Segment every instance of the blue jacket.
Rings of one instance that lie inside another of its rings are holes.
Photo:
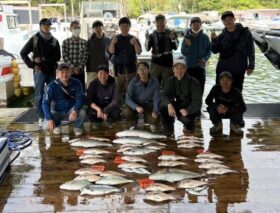
[[[206,61],[210,58],[211,54],[211,45],[210,40],[207,34],[203,33],[203,31],[200,31],[197,37],[193,36],[190,29],[185,32],[184,38],[192,40],[191,41],[191,46],[186,46],[186,45],[183,39],[181,49],[181,53],[183,54],[188,67],[199,67],[198,63],[199,59],[203,59]]]
[[[130,82],[127,89],[126,98],[126,104],[130,107],[135,110],[138,105],[138,104],[153,103],[153,112],[158,113],[159,113],[160,92],[160,86],[158,80],[154,77],[152,76],[151,75],[147,85],[141,82],[138,76],[135,76]]]
[[[79,111],[82,107],[84,103],[84,95],[82,87],[80,81],[71,77],[69,80],[68,84],[66,87],[62,85],[61,80],[57,79],[51,82],[47,87],[47,89],[43,97],[42,106],[44,114],[44,116],[47,120],[51,120],[52,118],[51,111],[51,107],[52,105],[52,110],[59,112],[67,112],[71,109],[74,108],[75,111]],[[67,95],[63,91],[61,87],[62,87],[73,97],[71,97]]]

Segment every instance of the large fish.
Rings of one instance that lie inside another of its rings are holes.
[[[218,163],[201,163],[198,167],[202,169],[209,169],[224,168],[229,168],[228,166]]]
[[[125,162],[127,163],[123,163],[119,165],[118,164],[118,168],[133,168],[131,169],[138,168],[146,168],[146,166],[138,163],[132,162]]]
[[[87,168],[82,168],[76,171],[75,170],[75,174],[80,175],[99,175],[103,172],[97,169],[94,169],[90,167]]]
[[[81,160],[81,163],[84,164],[89,164],[90,165],[100,163],[105,163],[106,161],[100,158],[89,158]]]
[[[144,138],[134,137],[121,137],[116,139],[115,139],[111,142],[118,144],[136,144],[141,145],[146,142],[148,141],[148,140]]]
[[[166,144],[165,143],[154,141],[146,141],[148,142],[144,142],[143,145],[146,146],[151,145],[164,146],[165,148]]]
[[[181,188],[190,189],[203,186],[207,185],[207,182],[203,181],[195,180],[181,180],[178,184],[178,186],[176,187]]]
[[[188,160],[188,158],[183,156],[177,155],[162,155],[157,158],[160,160],[168,160],[166,161],[171,160]]]
[[[186,163],[178,161],[171,161],[167,160],[163,160],[159,162],[158,165],[158,166],[165,167],[174,167],[184,165],[186,165]]]
[[[212,153],[203,153],[199,154],[195,157],[200,158],[204,158],[219,159],[223,159],[224,157],[220,155]]]
[[[144,159],[140,157],[136,156],[122,156],[121,159],[126,161],[129,162],[139,162],[146,163],[148,162]]]
[[[192,143],[203,144],[203,141],[197,140],[182,139],[178,140],[175,142],[178,144],[188,143]]]
[[[124,130],[126,131],[117,132],[116,135],[118,137],[137,137],[149,139],[163,139],[168,138],[164,135],[154,134],[146,131],[140,130]]]
[[[122,173],[115,171],[108,170],[103,172],[99,175],[102,177],[111,176],[120,176],[125,177],[126,175]]]
[[[84,150],[83,154],[98,154],[96,155],[103,154],[108,154],[111,152],[102,149],[90,148],[85,150]]]
[[[110,140],[106,138],[100,137],[89,136],[88,139],[93,140],[106,142],[110,142]]]
[[[92,184],[88,181],[82,180],[73,180],[62,184],[61,186],[60,184],[60,189],[69,190],[80,190],[88,185]]]
[[[96,180],[96,184],[109,185],[116,185],[129,183],[133,182],[133,181],[120,176],[106,176],[108,177],[103,177],[103,178],[97,181]]]
[[[149,186],[144,190],[148,191],[152,191],[159,192],[172,191],[176,190],[176,188],[171,186],[166,185],[166,184],[159,183],[155,183]]]
[[[226,168],[214,168],[216,169],[211,169],[207,170],[207,171],[206,173],[210,175],[214,174],[216,175],[220,175],[230,173],[236,173],[236,171]]]
[[[95,182],[101,179],[101,177],[100,176],[91,174],[92,175],[81,175],[77,176],[74,180],[83,180],[91,182]]]
[[[154,150],[146,148],[132,148],[134,149],[130,149],[128,150],[123,152],[124,155],[143,155],[157,151],[155,150]]]
[[[80,159],[83,160],[81,159],[95,158],[102,158],[102,156],[101,155],[91,154],[84,154],[80,156],[79,159]]]
[[[190,149],[195,148],[202,147],[202,145],[197,143],[183,143],[181,144],[180,145],[179,143],[178,148],[189,148]]]
[[[79,141],[71,143],[71,146],[76,147],[92,148],[93,147],[111,147],[112,145],[112,144],[100,141],[89,140],[85,140],[83,141]]]
[[[179,181],[185,179],[191,179],[200,177],[200,174],[188,171],[176,169],[170,169],[166,170],[162,170],[155,173],[149,176],[150,179],[155,180],[161,180],[170,182],[174,182]]]
[[[194,160],[195,162],[200,163],[218,163],[222,164],[223,162],[219,160],[210,158],[198,158]]]
[[[150,172],[145,168],[121,168],[121,170],[122,170],[129,173],[146,174],[151,174],[151,172]]]
[[[157,145],[147,145],[149,146],[145,146],[145,148],[153,150],[160,150],[164,148],[165,148],[165,147]]]
[[[105,185],[96,185],[92,184],[87,186],[81,190],[81,195],[104,195],[112,193],[118,193],[123,192],[123,189],[118,188],[116,187]]]
[[[174,195],[168,194],[161,192],[151,192],[147,193],[144,199],[153,201],[158,202],[169,201],[173,200],[177,200],[177,199]]]

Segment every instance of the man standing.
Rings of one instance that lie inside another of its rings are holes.
[[[122,17],[119,21],[119,26],[121,33],[113,37],[109,49],[110,54],[114,54],[113,59],[115,74],[117,78],[119,89],[120,101],[123,94],[126,89],[129,82],[136,74],[137,67],[136,62],[137,64],[137,55],[140,55],[142,51],[140,41],[135,37],[129,34],[129,32],[131,25],[130,19],[126,17]]]
[[[166,20],[164,15],[159,14],[155,18],[156,30],[151,34],[147,36],[145,44],[146,50],[148,51],[152,48],[152,56],[150,70],[151,70],[151,74],[155,76],[161,84],[161,88],[163,88],[168,78],[172,76],[172,72],[173,58],[172,50],[176,50],[178,47],[178,41],[176,33],[165,28]]]
[[[70,122],[74,122],[74,132],[76,136],[83,135],[83,125],[85,118],[85,112],[82,108],[84,101],[84,93],[80,81],[76,79],[71,77],[71,69],[69,65],[65,63],[63,63],[58,66],[57,71],[57,79],[51,82],[48,86],[43,99],[42,105],[44,113],[44,126],[43,124],[45,130],[53,131],[54,134],[61,134],[61,121],[66,117]]]
[[[216,69],[216,84],[220,83],[219,82],[219,74],[225,70],[230,72],[234,81],[232,86],[238,89],[242,92],[245,72],[246,72],[248,76],[252,74],[254,69],[255,63],[255,55],[254,42],[251,33],[247,27],[243,27],[240,23],[235,23],[235,19],[234,15],[231,11],[227,11],[222,14],[221,18],[223,23],[225,27],[223,31],[217,36],[214,32],[210,34],[212,43],[211,45],[211,49],[214,54],[219,53],[219,58]]]
[[[161,108],[162,122],[164,130],[168,131],[173,130],[174,119],[177,117],[184,125],[184,131],[189,132],[193,132],[195,128],[195,119],[199,114],[202,102],[201,88],[199,82],[195,79],[186,74],[187,69],[185,61],[182,59],[178,59],[174,61],[173,69],[174,76],[168,79],[164,87],[162,96]]]
[[[144,62],[139,62],[137,71],[137,75],[129,83],[126,95],[126,105],[127,105],[124,109],[124,114],[127,120],[137,122],[139,114],[144,114],[144,123],[149,123],[151,128],[155,127],[155,125],[159,124],[159,113],[160,91],[160,86],[158,81],[155,77],[150,75],[148,63]]]
[[[80,38],[81,27],[79,22],[77,21],[72,21],[70,25],[70,30],[72,33],[72,37],[68,38],[63,41],[62,48],[62,53],[64,62],[68,64],[70,67],[72,71],[72,77],[73,77],[77,79],[81,82],[83,89],[85,89],[85,77],[84,68],[88,59],[88,49],[86,40]]]
[[[108,63],[109,58],[109,54],[108,50],[111,40],[107,37],[105,35],[103,29],[103,23],[98,20],[92,23],[92,25],[93,33],[89,39],[88,42],[89,51],[89,55],[87,63],[87,87],[89,86],[90,82],[91,82],[96,78],[98,70],[98,66],[101,65],[105,65],[109,68],[109,61]]]
[[[44,118],[42,107],[42,100],[44,89],[45,84],[49,84],[54,78],[55,80],[57,63],[61,59],[60,46],[58,40],[51,35],[50,31],[51,21],[46,18],[42,18],[39,23],[40,27],[40,31],[31,38],[29,40],[22,49],[20,53],[21,57],[28,67],[33,69],[34,76],[35,90],[34,104],[36,109],[37,116],[39,117],[39,126],[42,127],[42,123]],[[32,60],[28,55],[32,52],[33,55]]]
[[[205,85],[205,81],[206,77],[205,70],[206,63],[210,57],[211,55],[211,45],[210,40],[207,34],[205,34],[201,28],[201,19],[198,17],[193,17],[191,20],[190,29],[185,32],[184,39],[182,43],[181,52],[184,56],[187,64],[188,69],[187,70],[189,75],[194,78],[198,80],[201,86],[202,94],[203,95]]]

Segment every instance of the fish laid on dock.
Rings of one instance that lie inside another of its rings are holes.
[[[198,158],[194,160],[195,162],[200,163],[218,163],[222,164],[223,162],[219,160],[212,158]]]
[[[136,137],[131,137],[132,136],[128,137],[121,137],[113,140],[112,143],[119,144],[136,144],[141,145],[146,142],[148,141],[148,139]]]
[[[103,159],[99,158],[89,158],[81,160],[82,165],[83,164],[87,164],[91,165],[99,163],[103,163],[107,162]]]
[[[177,200],[177,198],[173,195],[161,192],[150,192],[148,193],[147,193],[144,199],[153,201],[158,202],[169,201],[173,200]]]
[[[223,164],[217,163],[201,163],[198,167],[202,169],[209,169],[224,168],[228,168],[229,170],[229,167]]]
[[[161,180],[170,182],[174,182],[186,179],[191,179],[200,177],[200,174],[184,170],[174,169],[169,169],[167,170],[162,170],[155,173],[149,176],[150,179],[155,180]]]
[[[207,171],[206,173],[210,175],[220,175],[230,173],[236,173],[236,171],[226,168],[214,168],[216,169],[211,169],[207,170]]]
[[[106,150],[93,148],[89,148],[89,149],[84,150],[83,154],[98,154],[96,155],[103,154],[110,154],[110,152]]]
[[[146,154],[155,152],[157,150],[154,150],[146,148],[132,148],[134,149],[130,149],[128,150],[123,152],[124,155],[144,155]]]
[[[144,159],[140,157],[136,156],[122,156],[121,159],[126,161],[129,162],[139,162],[146,163],[148,162]]]
[[[117,185],[121,184],[132,183],[133,181],[120,176],[106,176],[108,177],[103,177],[103,178],[97,181],[96,180],[96,184],[109,185]]]
[[[202,144],[194,143],[181,143],[183,144],[179,144],[178,147],[179,148],[186,148],[190,149],[195,148],[202,147]]]
[[[101,179],[101,178],[100,176],[91,174],[92,175],[80,175],[74,178],[76,179],[73,180],[84,180],[90,182],[95,182]]]
[[[149,139],[163,139],[168,138],[164,135],[154,134],[146,131],[140,130],[124,130],[126,131],[117,132],[116,135],[118,137],[137,137]]]
[[[207,182],[203,181],[195,180],[188,179],[190,180],[182,180],[179,182],[177,187],[180,188],[191,189],[193,188],[207,185]]]
[[[164,160],[160,161],[158,164],[158,166],[165,167],[174,167],[178,166],[187,165],[186,163],[178,161]]]
[[[155,183],[151,185],[144,190],[148,191],[161,192],[169,191],[173,191],[177,189],[176,188],[165,184],[159,183]]]
[[[125,162],[127,163],[123,163],[119,165],[118,164],[118,168],[130,168],[134,169],[137,168],[135,169],[140,168],[146,168],[146,166],[145,165],[133,162]]]
[[[223,159],[224,157],[220,155],[212,153],[203,153],[199,154],[195,157],[200,158],[204,158],[219,159]]]
[[[178,160],[188,160],[188,158],[183,156],[177,155],[162,155],[157,158],[160,160],[172,160],[170,161],[175,160],[175,161]]]
[[[124,191],[123,189],[112,186],[106,185],[98,185],[92,184],[87,186],[81,190],[81,195],[104,195],[114,193],[119,193]]]
[[[80,175],[99,175],[103,172],[97,169],[94,169],[90,167],[87,168],[82,168],[76,171],[75,170],[75,174]]]
[[[60,184],[60,189],[69,190],[74,190],[72,191],[79,190],[80,190],[88,185],[92,184],[88,181],[82,180],[72,180],[70,181],[69,181],[61,185]]]
[[[71,146],[76,147],[93,148],[91,147],[110,147],[113,145],[111,144],[106,142],[91,140],[79,140],[81,141],[78,141],[71,143]]]
[[[121,170],[125,171],[123,172],[133,173],[142,174],[146,174],[150,175],[152,173],[145,168],[121,168]]]
[[[89,136],[88,139],[93,140],[106,142],[110,142],[110,140],[106,138],[100,137]]]

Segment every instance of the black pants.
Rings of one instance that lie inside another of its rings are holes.
[[[210,120],[211,120],[213,124],[217,124],[218,123],[224,118],[229,118],[232,124],[236,124],[241,125],[239,124],[243,121],[242,120],[243,113],[241,113],[237,111],[232,107],[230,107],[228,112],[224,114],[222,114],[218,113],[217,109],[217,105],[215,104],[214,104],[207,107],[207,111],[208,111],[210,116]]]
[[[120,110],[117,106],[116,108],[109,112],[108,111],[108,115],[107,118],[108,122],[114,122],[120,119]],[[100,118],[97,118],[97,111],[90,108],[89,110],[88,108],[88,115],[91,122],[93,122],[100,123],[104,121]]]
[[[84,71],[80,71],[82,72],[79,74],[72,74],[71,77],[72,77],[79,80],[80,81],[82,85],[83,91],[85,91],[85,75]]]
[[[199,112],[192,114],[188,114],[187,116],[183,117],[180,112],[180,108],[181,109],[178,104],[179,103],[173,102],[172,104],[176,112],[176,115],[179,121],[181,121],[187,129],[192,130],[194,130],[195,126],[195,119],[199,114]],[[175,121],[174,117],[169,116],[167,106],[161,106],[160,109],[161,113],[162,121],[163,126],[167,128],[173,127]]]
[[[201,86],[202,96],[203,96],[205,85],[206,77],[205,70],[204,68],[196,67],[191,67],[187,69],[187,73],[192,77],[199,81],[199,82]]]
[[[232,87],[234,87],[240,90],[241,94],[242,93],[244,80],[244,74],[242,73],[231,73],[233,78]],[[219,77],[220,73],[216,73],[216,83],[218,86],[219,82]]]

